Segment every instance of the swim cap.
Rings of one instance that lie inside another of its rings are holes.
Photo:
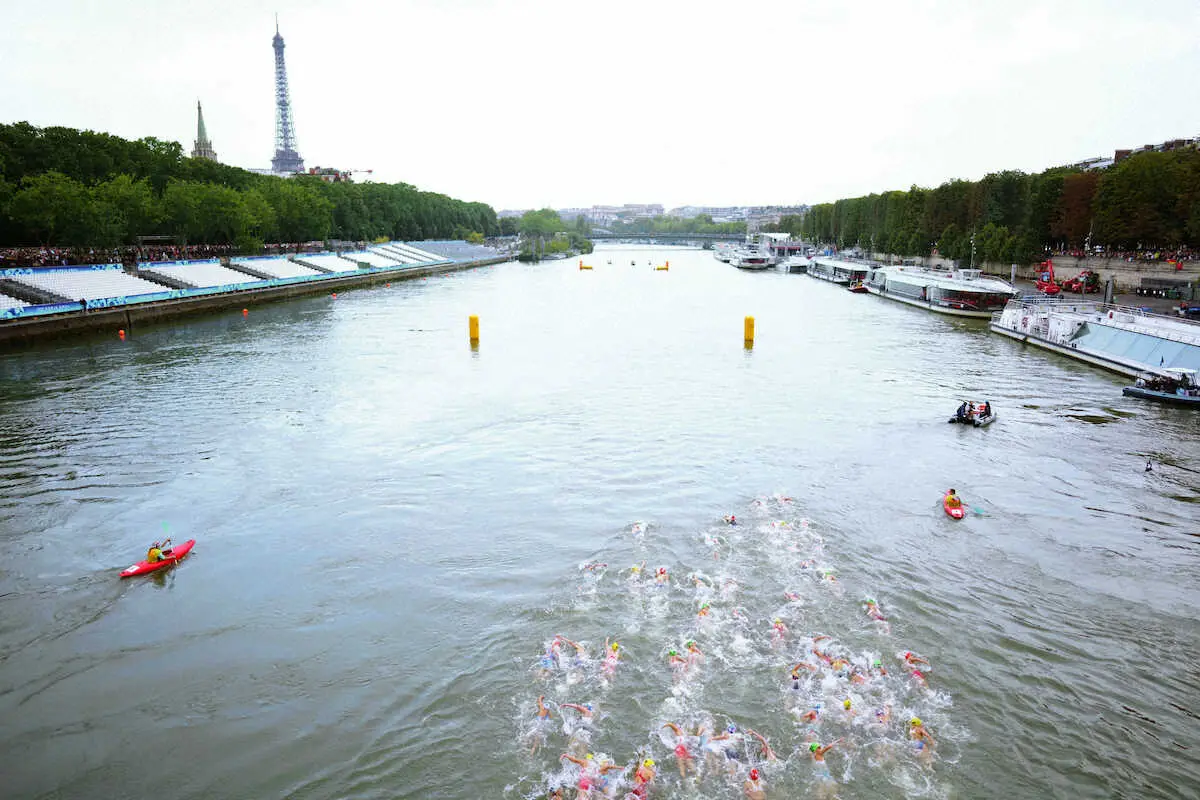
[[[672,649],[668,651],[668,655],[671,656],[677,656],[678,654],[676,650]]]
[[[586,756],[586,760],[593,760],[594,758],[594,754],[590,753],[589,752]]]
[[[820,746],[818,742],[814,742],[809,745],[809,747],[810,751],[814,752],[818,750]]]
[[[588,702],[590,703],[585,703],[584,706],[587,710],[591,711],[594,710],[592,703]]]
[[[643,765],[647,767],[651,767],[655,765],[654,760],[648,758],[643,761]]]
[[[923,724],[920,718],[916,717],[912,717],[910,721],[910,725],[914,726],[918,726]]]
[[[875,604],[875,601],[871,598],[866,598],[864,602],[868,603],[869,604]]]
[[[685,646],[689,648],[694,647],[696,643],[695,642],[694,640],[688,640],[685,645]]]
[[[619,645],[616,641],[611,644],[611,650],[616,651],[619,649]]]
[[[873,667],[880,667],[882,666],[881,661],[880,659],[875,659],[872,664]]]
[[[752,768],[749,774],[750,780],[755,781],[759,780],[759,773],[757,769]]]
[[[737,730],[737,726],[733,724],[729,724],[731,725],[727,726],[727,731],[730,733],[735,733]]]
[[[775,617],[773,623],[777,625],[782,624],[782,622],[781,618]]]
[[[848,699],[845,699],[843,703],[843,707],[846,709],[850,709],[852,704],[851,699],[847,698]]]

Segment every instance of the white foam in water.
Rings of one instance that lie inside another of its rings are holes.
[[[718,520],[692,538],[691,552],[682,553],[655,527],[639,520],[630,525],[629,552],[605,554],[579,565],[580,587],[565,607],[551,606],[551,615],[575,627],[581,652],[567,643],[544,642],[531,670],[535,680],[529,696],[518,698],[514,726],[523,761],[542,765],[517,783],[528,797],[541,797],[557,786],[570,798],[583,774],[598,784],[599,754],[584,769],[556,757],[564,751],[582,759],[601,747],[628,769],[608,772],[606,797],[617,798],[634,789],[633,766],[643,758],[654,758],[658,775],[650,793],[668,797],[740,796],[751,765],[761,768],[769,796],[834,797],[842,784],[872,796],[899,791],[907,797],[945,797],[953,788],[940,784],[934,765],[956,761],[969,733],[950,717],[951,696],[912,677],[914,667],[936,685],[934,668],[904,663],[905,643],[892,635],[892,624],[903,619],[903,604],[888,602],[887,585],[863,591],[853,574],[841,573],[827,542],[838,538],[801,514],[801,503],[782,493],[756,498],[734,524]],[[776,708],[780,714],[756,712],[757,720],[739,720],[732,740],[712,739],[729,724],[727,703],[757,691],[754,708]],[[544,692],[549,704],[594,702],[597,712],[589,723],[572,709],[554,705],[551,723],[534,719],[536,697]],[[765,759],[757,740],[740,741],[743,729],[769,727],[777,759]],[[919,716],[938,742],[920,751],[910,739],[908,719]],[[809,753],[809,743],[827,744],[843,739],[828,755],[828,778]],[[674,753],[679,744],[692,756],[682,783]],[[605,659],[605,639],[620,641],[620,659]],[[622,710],[609,722],[599,704]],[[673,669],[667,652],[674,648],[682,663]],[[868,610],[866,596],[877,600],[876,620]],[[789,673],[795,664],[807,664],[794,682]],[[679,724],[685,735],[679,739],[665,723]],[[688,654],[687,641],[694,640],[702,655]],[[669,579],[656,577],[659,565],[667,568]]]

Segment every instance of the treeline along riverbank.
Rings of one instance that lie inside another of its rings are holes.
[[[472,234],[491,236],[501,232],[494,210],[486,204],[458,200],[401,183],[327,183],[315,177],[279,178],[207,160],[184,157],[181,144],[148,137],[132,141],[107,134],[61,127],[38,128],[25,122],[0,126],[0,247],[48,244],[59,246],[111,247],[136,243],[138,236],[163,235],[180,242],[236,245],[240,252],[257,252],[265,242],[301,242],[331,239],[355,241],[379,240],[466,239]]]
[[[1111,251],[1166,251],[1171,257],[1192,258],[1200,247],[1200,149],[1137,153],[1104,170],[1085,171],[1070,167],[1052,168],[1035,175],[1011,170],[990,174],[977,181],[953,180],[931,189],[914,186],[907,191],[891,191],[816,205],[803,218],[785,217],[778,227],[806,239],[910,257],[927,257],[934,253],[953,259],[1025,264],[1044,259],[1052,251],[1105,249]]]

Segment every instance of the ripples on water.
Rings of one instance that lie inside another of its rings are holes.
[[[560,264],[502,267],[294,302],[135,332],[124,344],[104,337],[0,358],[0,773],[13,796],[305,797],[310,798],[525,797],[572,776],[555,758],[567,743],[559,711],[537,754],[529,755],[533,700],[601,703],[592,746],[624,764],[642,749],[658,760],[660,797],[739,797],[740,781],[711,768],[681,785],[663,723],[751,726],[768,737],[781,759],[762,765],[770,797],[819,795],[795,706],[831,704],[820,739],[847,738],[828,758],[838,797],[1189,797],[1200,781],[1194,747],[1200,689],[1192,664],[1200,647],[1195,414],[1120,397],[1121,380],[992,335],[979,323],[949,320],[799,276],[740,273],[699,252],[614,251],[585,273]],[[786,664],[817,630],[834,637],[828,649],[863,665],[879,656],[892,674],[849,690],[856,718],[840,718],[845,679],[807,680],[793,693]],[[119,583],[114,574],[162,535],[199,540],[193,556],[168,574]],[[577,675],[538,681],[531,666],[556,632],[581,642],[592,661]],[[959,397],[991,399],[1001,421],[982,431],[944,424]],[[939,741],[931,764],[914,758],[900,722],[916,711]],[[705,664],[676,683],[664,655],[693,636],[705,652]],[[903,682],[896,657],[909,649],[933,661],[929,693]],[[627,569],[642,560],[674,573],[670,591],[630,584]],[[594,661],[607,636],[618,637],[627,655],[606,687]],[[937,498],[951,484],[980,512],[956,524],[942,515]],[[805,556],[836,568],[841,593],[798,566]],[[861,610],[868,593],[890,618],[887,636]],[[868,711],[891,700],[893,723],[875,732]],[[483,320],[479,351],[466,347],[466,315]],[[756,348],[741,348],[742,316],[757,316]],[[623,265],[669,256],[670,273]],[[769,621],[779,616],[790,635],[772,648]],[[715,613],[702,628],[694,614],[707,597]],[[144,764],[171,764],[170,782],[147,772]],[[733,529],[713,521],[731,511],[746,521]],[[609,562],[605,572],[579,571],[589,561]]]

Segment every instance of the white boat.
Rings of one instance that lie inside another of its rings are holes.
[[[772,267],[771,257],[762,251],[740,250],[735,252],[730,263],[739,269],[750,270],[764,270]]]
[[[785,271],[789,273],[798,274],[806,273],[811,265],[812,261],[809,257],[800,255],[794,255],[788,257],[780,263],[780,267]]]
[[[1011,338],[1134,377],[1145,371],[1167,368],[1200,369],[1200,323],[1146,312],[1141,309],[1108,304],[1093,300],[1037,297],[1014,299],[1002,311],[992,316],[990,330]]]
[[[813,277],[832,282],[836,284],[849,286],[852,282],[864,280],[868,272],[870,265],[865,263],[846,260],[829,256],[817,256],[812,258],[807,270],[807,274]]]
[[[1007,302],[1017,296],[1018,292],[1008,281],[985,276],[977,269],[940,270],[909,266],[876,266],[869,271],[865,281],[868,292],[940,313],[958,316],[989,318],[995,312],[1004,308]]]

